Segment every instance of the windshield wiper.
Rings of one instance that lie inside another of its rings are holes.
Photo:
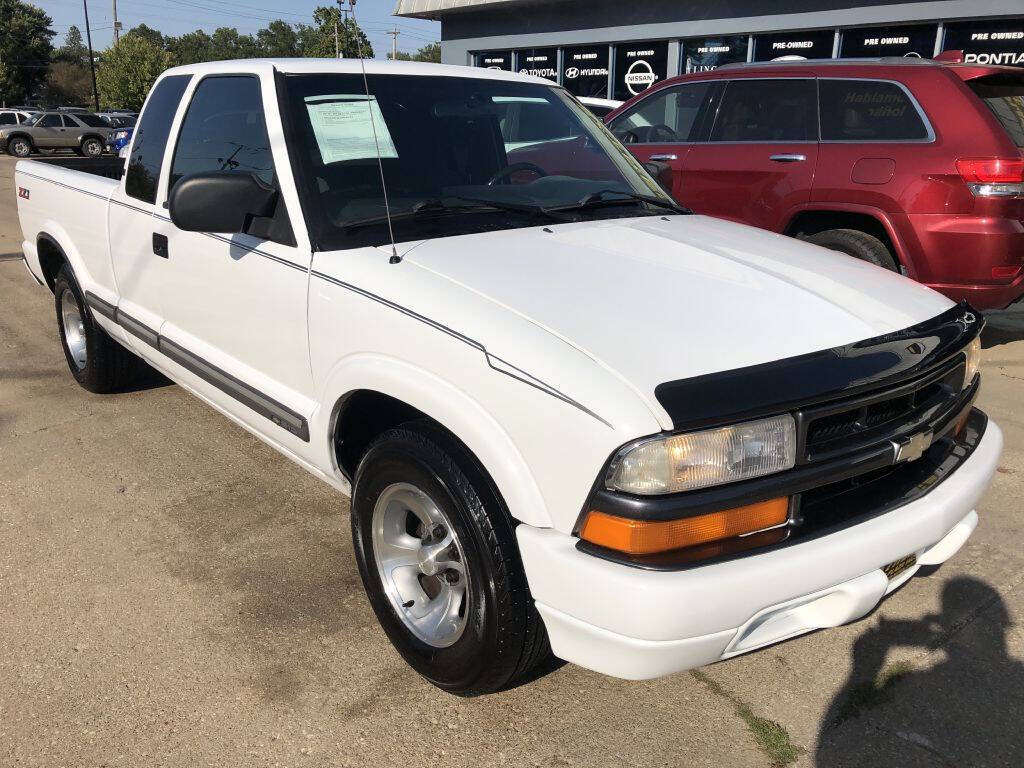
[[[573,203],[545,208],[549,212],[558,212],[576,210],[607,204],[613,204],[631,201],[639,201],[670,210],[676,213],[688,215],[693,213],[693,211],[672,201],[650,195],[646,195],[617,189],[601,189],[589,193]],[[622,196],[619,198],[608,198],[604,196],[612,194]]]
[[[539,205],[527,203],[519,203],[454,195],[447,198],[451,200],[458,200],[474,204],[470,205],[453,205],[436,198],[421,200],[406,211],[391,214],[391,221],[398,221],[423,216],[446,215],[487,211],[488,210],[499,210],[538,215],[557,221],[566,221],[565,217],[559,216],[557,212],[550,211]],[[343,229],[350,230],[387,222],[387,215],[379,215],[344,223]]]

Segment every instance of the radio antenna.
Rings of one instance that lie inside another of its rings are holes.
[[[382,191],[389,236],[392,248],[392,253],[388,263],[395,264],[401,263],[402,258],[397,254],[385,178],[374,116],[374,101],[369,92],[364,57],[360,37],[360,32],[355,14],[356,0],[337,0],[340,12],[345,12],[342,6],[343,2],[347,2],[351,14],[358,57],[360,61],[362,75],[369,113],[370,123],[373,135],[382,187]]]

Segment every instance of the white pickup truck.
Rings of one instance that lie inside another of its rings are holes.
[[[25,260],[34,278],[53,291],[60,336],[72,375],[91,392],[108,392],[126,383],[141,359],[351,498],[351,526],[361,576],[383,629],[406,660],[432,683],[462,695],[496,690],[523,676],[550,653],[609,675],[638,679],[673,673],[861,617],[919,569],[948,559],[970,535],[1003,444],[1000,429],[976,408],[982,318],[970,309],[891,272],[799,241],[680,210],[645,169],[572,96],[548,81],[492,70],[396,63],[348,61],[262,60],[209,63],[168,70],[155,84],[140,118],[126,165],[22,161],[15,172]]]

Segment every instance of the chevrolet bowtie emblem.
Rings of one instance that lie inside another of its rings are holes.
[[[929,430],[898,441],[892,441],[895,453],[894,463],[897,463],[916,460],[931,446],[933,439],[933,432]]]

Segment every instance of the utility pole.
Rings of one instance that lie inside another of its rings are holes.
[[[115,46],[119,41],[119,37],[122,26],[117,17],[117,0],[112,0],[113,31],[114,41]]]
[[[334,33],[336,53],[336,58],[341,58],[340,52],[339,41],[339,37],[338,20],[336,19],[334,23]]]
[[[99,102],[93,51],[91,40],[91,32],[88,14],[87,0],[83,0],[83,5],[85,17],[85,22],[89,55],[95,110],[99,112]]]
[[[400,30],[396,27],[391,31],[387,32],[388,35],[392,36],[393,39],[392,44],[392,52],[391,59],[396,61],[397,57],[397,40]]]

